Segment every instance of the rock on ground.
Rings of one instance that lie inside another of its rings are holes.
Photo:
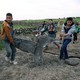
[[[80,60],[76,58],[70,58],[66,60],[65,59],[65,63],[72,66],[75,66],[79,64]]]

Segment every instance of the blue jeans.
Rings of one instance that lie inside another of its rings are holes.
[[[68,57],[67,46],[71,41],[71,39],[64,39],[60,52],[60,57],[58,58],[63,59],[68,59]]]
[[[12,60],[10,61],[14,61],[15,57],[16,50],[15,46],[11,44],[8,40],[4,40],[4,45],[7,52],[7,55],[6,56]]]

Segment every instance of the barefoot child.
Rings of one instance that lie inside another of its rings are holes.
[[[4,42],[4,45],[7,52],[7,54],[5,58],[6,61],[10,61],[10,63],[14,64],[18,64],[17,63],[15,60],[15,56],[16,50],[14,45],[13,36],[13,32],[14,34],[13,29],[13,25],[12,21],[13,17],[12,19],[12,14],[11,13],[7,13],[6,15],[6,19],[7,20],[3,21],[1,31],[1,36]]]

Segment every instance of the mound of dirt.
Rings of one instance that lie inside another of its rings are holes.
[[[25,52],[18,50],[17,51],[16,56],[16,60],[18,63],[17,65],[13,65],[8,62],[5,61],[5,59],[6,51],[4,50],[0,51],[0,80],[80,80],[80,60],[79,58],[75,60],[71,58],[71,59],[68,60],[70,64],[71,65],[68,65],[62,62],[58,59],[60,50],[57,49],[55,45],[53,47],[52,43],[49,47],[50,48],[46,51],[48,52],[43,53],[43,61],[44,61],[42,65],[41,66],[37,65],[34,66],[33,55],[34,54],[28,53],[28,54]],[[73,45],[72,43],[68,46],[68,50],[69,56],[76,56],[80,57],[80,43]],[[71,66],[72,63],[79,64],[75,66]],[[24,36],[23,39],[25,38]],[[22,34],[21,36],[23,36]]]
[[[36,66],[32,67],[30,66],[34,63],[33,60],[33,55],[29,53],[27,55],[26,53],[19,50],[17,50],[16,57],[16,61],[17,59],[18,63],[17,65],[13,65],[8,62],[6,62],[4,58],[6,53],[6,52],[7,51],[4,50],[0,51],[0,80],[79,80],[80,78],[80,64],[79,64],[76,66],[71,66],[64,63],[60,63],[59,58],[58,60],[58,55],[48,54],[50,53],[44,53],[43,55],[44,59],[44,63],[40,66]],[[57,54],[59,54],[59,50],[54,47],[53,51],[52,48],[50,51],[52,50],[52,52],[55,51],[57,51]],[[71,49],[70,48],[70,53],[72,54],[74,53],[71,53]]]

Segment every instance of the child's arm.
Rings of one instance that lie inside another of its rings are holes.
[[[72,35],[75,31],[76,27],[75,29],[75,25],[73,25],[70,30],[69,30],[67,34],[70,35]]]
[[[73,34],[74,33],[76,28],[75,29],[75,25],[74,24],[70,30],[69,30],[67,34],[64,34],[64,36],[68,36],[69,34],[69,36]]]
[[[41,30],[41,34],[42,34],[47,31],[48,31],[48,28],[44,28]]]

